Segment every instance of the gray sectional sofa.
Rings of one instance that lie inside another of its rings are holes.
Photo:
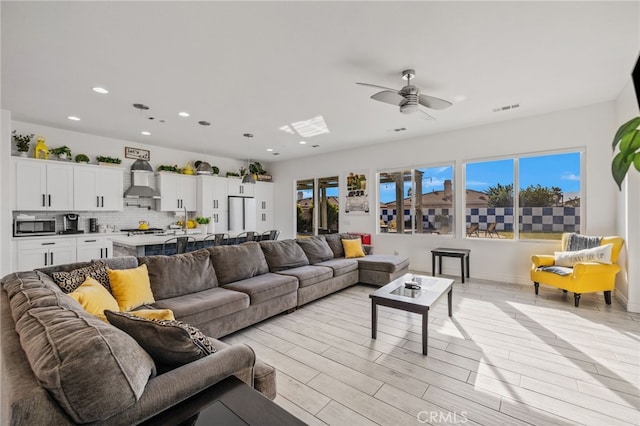
[[[71,271],[91,264],[86,262],[10,274],[2,278],[1,304],[3,397],[2,412],[7,413],[11,424],[136,424],[149,419],[233,374],[272,399],[276,396],[275,373],[272,367],[257,360],[252,349],[245,345],[227,345],[216,339],[280,313],[290,311],[314,300],[359,282],[382,285],[408,271],[408,260],[400,257],[369,255],[355,259],[345,259],[341,241],[348,235],[337,234],[298,240],[251,242],[233,246],[212,247],[181,255],[113,258],[106,260],[110,269],[127,269],[146,264],[155,304],[139,308],[172,309],[176,319],[195,326],[205,334],[217,351],[208,356],[159,374],[153,360],[131,336],[87,313],[54,282],[50,275],[57,271]]]

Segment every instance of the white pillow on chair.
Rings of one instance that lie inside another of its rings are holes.
[[[555,266],[573,267],[576,263],[583,262],[594,262],[606,264],[611,264],[611,255],[613,244],[608,244],[601,246],[583,250],[560,252],[554,252]]]

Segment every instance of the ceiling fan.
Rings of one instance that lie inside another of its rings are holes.
[[[418,106],[422,106],[434,110],[441,110],[449,107],[453,104],[446,100],[420,93],[420,89],[416,86],[411,84],[411,79],[415,77],[415,70],[410,69],[402,71],[402,78],[407,81],[407,85],[399,90],[389,88],[377,85],[357,82],[356,84],[378,88],[386,89],[371,96],[371,99],[390,104],[395,105],[400,107],[400,113],[409,114],[419,111],[424,114],[429,118],[434,118]]]

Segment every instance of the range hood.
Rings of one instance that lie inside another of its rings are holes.
[[[139,159],[133,163],[131,168],[132,186],[124,192],[124,198],[147,198],[160,199],[161,197],[160,193],[149,186],[149,176],[153,173],[153,169],[147,161]]]

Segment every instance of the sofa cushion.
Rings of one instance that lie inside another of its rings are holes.
[[[270,272],[278,272],[284,270],[301,266],[308,265],[309,261],[300,245],[297,244],[296,240],[290,239],[289,240],[273,241],[271,240],[259,242],[269,267]]]
[[[87,276],[86,281],[75,290],[68,295],[78,302],[83,308],[87,312],[97,317],[106,322],[106,318],[104,314],[104,310],[119,310],[118,301],[97,281],[89,276]]]
[[[345,258],[357,258],[364,257],[365,255],[362,245],[361,240],[357,239],[343,239],[342,242],[345,253]]]
[[[334,258],[340,258],[345,256],[344,248],[342,243],[342,239],[358,239],[361,237],[354,235],[343,233],[338,234],[326,234],[325,237],[327,242],[334,254]]]
[[[300,289],[319,282],[328,280],[333,277],[333,270],[327,266],[310,265],[299,267],[278,272],[278,274],[286,275],[296,277],[298,280]]]
[[[368,255],[357,259],[360,269],[365,269],[383,272],[392,273],[402,269],[409,265],[409,258],[390,255]]]
[[[250,301],[249,297],[245,293],[233,291],[219,287],[211,288],[200,292],[157,301],[153,306],[160,309],[168,309],[172,310],[176,318],[180,320],[194,325],[203,324],[213,320],[245,309],[249,307]]]
[[[61,271],[53,272],[50,274],[53,279],[65,293],[71,293],[83,284],[87,276],[90,276],[99,282],[108,290],[110,290],[110,284],[106,264],[102,262],[95,262],[87,266],[69,271]]]
[[[83,311],[79,304],[59,290],[52,289],[43,281],[48,280],[54,285],[48,277],[33,271],[20,274],[18,279],[4,279],[3,283],[10,297],[10,306],[15,319],[15,328],[20,337],[22,346],[36,378],[75,423],[101,422],[135,404],[142,394],[149,378],[155,374],[155,366],[150,356],[129,336],[120,330]]]
[[[295,292],[298,287],[298,280],[294,277],[285,276],[278,274],[268,273],[226,285],[223,288],[244,293],[249,296],[252,305],[290,293]]]
[[[166,320],[148,319],[124,312],[117,312],[106,310],[105,314],[109,322],[116,327],[124,331],[135,339],[151,356],[155,362],[165,366],[174,367],[183,365],[211,354],[216,351],[207,337],[194,326],[175,320]]]
[[[143,318],[149,319],[166,320],[175,320],[174,312],[169,309],[136,309],[138,310],[129,311],[130,314]]]
[[[108,270],[112,293],[117,301],[121,311],[127,311],[146,304],[150,304],[155,302],[153,294],[151,290],[147,267],[144,263],[137,268],[122,270]]]
[[[303,250],[311,265],[334,258],[333,252],[327,242],[325,237],[322,235],[306,238],[296,239],[297,242]]]
[[[169,256],[162,255],[139,257],[137,262],[147,265],[152,292],[156,300],[169,298],[209,289],[218,285],[216,276],[210,258],[209,251],[203,249],[197,251]]]
[[[333,276],[335,277],[340,276],[358,269],[358,261],[355,259],[335,258],[317,264],[314,266],[325,266],[331,268],[333,271]]]
[[[219,284],[222,285],[259,275],[267,273],[269,268],[262,250],[257,242],[247,242],[238,245],[226,246],[217,246],[208,248]]]
[[[111,258],[101,259],[92,260],[92,263],[97,262],[102,262],[106,264],[107,268],[112,269],[130,269],[138,267],[139,265],[137,258],[134,256],[119,256]]]

